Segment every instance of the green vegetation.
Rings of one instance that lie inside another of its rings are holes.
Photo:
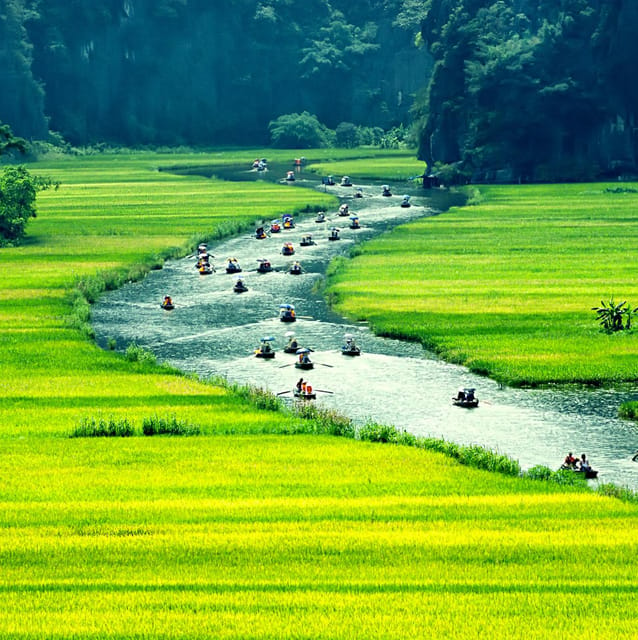
[[[226,638],[402,638],[423,636],[511,638],[513,630],[533,640],[547,638],[555,629],[589,628],[602,640],[634,637],[636,528],[638,509],[628,494],[606,490],[624,501],[599,496],[584,489],[516,477],[517,463],[482,450],[434,440],[422,441],[387,426],[367,424],[356,438],[350,421],[306,404],[298,413],[282,410],[282,401],[262,391],[182,376],[133,344],[125,356],[98,349],[73,326],[87,321],[88,299],[128,277],[138,277],[168,254],[183,254],[198,242],[288,210],[327,205],[327,195],[261,183],[237,185],[155,171],[161,165],[250,162],[260,150],[213,155],[167,156],[148,154],[79,158],[38,165],[37,170],[63,183],[59,191],[40,194],[38,214],[22,247],[1,250],[0,272],[5,304],[0,312],[0,424],[1,588],[0,637],[9,639]],[[495,475],[474,466],[503,471]]]
[[[638,193],[611,193],[602,185],[577,185],[480,187],[479,205],[452,210],[440,216],[415,221],[360,247],[354,260],[336,262],[327,291],[337,309],[351,317],[368,320],[377,332],[419,340],[445,358],[510,385],[534,385],[579,382],[598,385],[638,379],[635,363],[638,355],[638,338],[633,330],[614,333],[601,332],[591,309],[601,298],[638,299],[638,282],[632,257],[638,242]]]

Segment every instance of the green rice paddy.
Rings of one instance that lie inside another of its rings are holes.
[[[130,362],[120,355],[99,350],[80,332],[82,308],[70,291],[81,281],[97,296],[100,284],[117,283],[110,273],[136,277],[166,254],[186,254],[195,243],[289,210],[327,206],[325,195],[266,184],[248,186],[158,172],[157,166],[219,162],[219,155],[132,154],[71,159],[39,164],[31,169],[62,181],[60,191],[40,194],[38,215],[22,248],[0,250],[3,305],[0,314],[0,637],[9,639],[248,638],[543,638],[583,628],[603,639],[635,638],[635,574],[637,506],[584,491],[462,467],[448,457],[416,448],[316,435],[291,435],[299,418],[276,411],[259,411],[231,391],[147,362]],[[83,418],[129,419],[138,431],[144,418],[173,415],[200,428],[202,435],[104,438],[69,438]],[[265,152],[223,152],[243,162]]]
[[[638,307],[638,268],[633,256],[638,248],[638,194],[634,186],[623,184],[624,192],[615,191],[616,185],[571,185],[493,186],[480,188],[481,204],[452,210],[439,216],[410,223],[363,246],[352,261],[342,261],[333,272],[328,292],[340,312],[359,319],[368,319],[377,332],[420,340],[448,360],[511,385],[537,385],[576,382],[601,385],[637,380],[638,335],[634,332],[602,333],[591,308],[612,297],[618,302],[625,300]]]

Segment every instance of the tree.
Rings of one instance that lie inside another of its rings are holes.
[[[281,148],[307,148],[328,147],[331,143],[331,133],[329,129],[320,123],[316,116],[305,111],[301,113],[295,113],[282,115],[270,122],[269,127],[273,147]]]
[[[23,138],[15,137],[13,134],[9,125],[0,124],[0,155],[6,154],[7,151],[15,149],[21,153],[26,153],[27,147],[27,142]]]
[[[35,201],[37,192],[48,188],[54,184],[50,179],[37,176],[32,176],[24,166],[10,166],[5,168],[0,180],[0,244],[17,243],[24,237],[28,220],[36,215]]]

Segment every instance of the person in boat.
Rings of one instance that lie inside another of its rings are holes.
[[[290,350],[294,349],[295,350],[299,348],[298,346],[298,342],[295,336],[291,336],[287,345],[286,346],[286,350]]]
[[[265,231],[263,226],[261,226],[256,229],[255,234],[257,238],[262,238],[266,236]]]
[[[588,472],[592,470],[592,468],[589,462],[586,457],[586,453],[583,453],[579,461],[579,470],[584,472]]]
[[[174,305],[170,296],[166,295],[162,303],[162,306],[167,307],[171,307]]]
[[[305,383],[304,382],[303,377],[301,377],[296,384],[296,388],[298,392],[301,392],[303,387],[305,387]]]
[[[455,400],[459,401],[463,401],[466,400],[466,393],[464,388],[459,388],[457,395],[455,399]]]
[[[345,203],[339,206],[339,215],[341,216],[345,216],[349,214],[349,207],[347,203]]]
[[[355,198],[362,198],[363,196],[363,192],[361,187],[358,187],[354,195]]]
[[[566,468],[575,468],[578,461],[575,457],[574,457],[572,452],[569,452],[565,458],[563,463],[563,467]]]

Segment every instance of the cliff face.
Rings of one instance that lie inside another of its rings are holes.
[[[0,0],[0,12],[10,6],[17,10],[14,39],[3,49],[0,44],[0,70],[16,49],[31,52],[17,74],[4,73],[5,86],[12,88],[0,102],[0,120],[9,123],[17,135],[40,136],[48,125],[76,144],[106,140],[126,144],[212,144],[225,142],[259,144],[267,141],[267,122],[284,113],[308,111],[332,128],[343,121],[386,128],[408,120],[414,93],[427,82],[428,54],[413,47],[412,36],[393,26],[394,12],[384,0],[353,3],[346,0],[307,0],[301,5],[273,0],[228,0],[214,3],[204,0],[97,0],[73,2],[66,0]],[[37,101],[32,95],[19,102],[17,88],[22,85],[40,93]],[[28,117],[26,105],[35,113]]]
[[[637,120],[638,86],[633,81],[638,53],[638,4],[629,0],[562,0],[552,3],[529,0],[433,0],[422,26],[422,35],[436,60],[426,102],[420,107],[427,115],[421,131],[420,156],[428,162],[457,163],[478,180],[507,175],[512,180],[582,179],[638,172],[638,143],[635,125]]]

